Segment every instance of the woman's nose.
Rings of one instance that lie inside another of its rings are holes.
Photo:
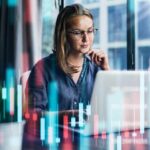
[[[88,41],[88,37],[89,39],[88,34],[89,33],[85,32],[84,33],[82,37],[82,41],[84,42]]]

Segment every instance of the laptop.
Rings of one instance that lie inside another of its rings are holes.
[[[24,121],[19,123],[18,122],[2,123],[0,125],[0,150],[9,150],[13,149],[16,150],[20,150],[22,149],[22,145],[23,131],[24,126],[25,122]]]
[[[97,73],[97,74],[93,90],[91,101],[91,113],[88,118],[84,123],[83,127],[79,129],[73,128],[74,131],[82,134],[87,136],[106,133],[106,134],[118,132],[140,130],[140,133],[143,134],[145,128],[150,128],[150,108],[149,110],[150,104],[150,71],[101,71]],[[72,128],[66,127],[70,130],[72,130]]]

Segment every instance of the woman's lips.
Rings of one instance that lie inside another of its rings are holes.
[[[87,48],[89,46],[87,45],[81,45],[82,48]]]

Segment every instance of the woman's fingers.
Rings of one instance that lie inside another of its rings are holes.
[[[96,52],[93,50],[92,50],[88,53],[91,58],[92,61],[94,62],[98,65],[100,62],[101,61],[102,61],[103,56],[103,52],[100,51]]]
[[[104,51],[101,50],[97,51],[91,50],[87,53],[91,58],[91,59],[95,64],[99,65],[102,69],[107,70],[109,70],[109,65],[107,56]]]

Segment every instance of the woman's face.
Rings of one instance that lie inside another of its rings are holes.
[[[67,41],[69,44],[71,54],[72,53],[78,53],[85,54],[91,49],[93,42],[94,36],[93,31],[94,33],[93,20],[89,17],[84,15],[82,16],[76,16],[70,19],[67,25],[67,30],[66,28],[67,36]]]

